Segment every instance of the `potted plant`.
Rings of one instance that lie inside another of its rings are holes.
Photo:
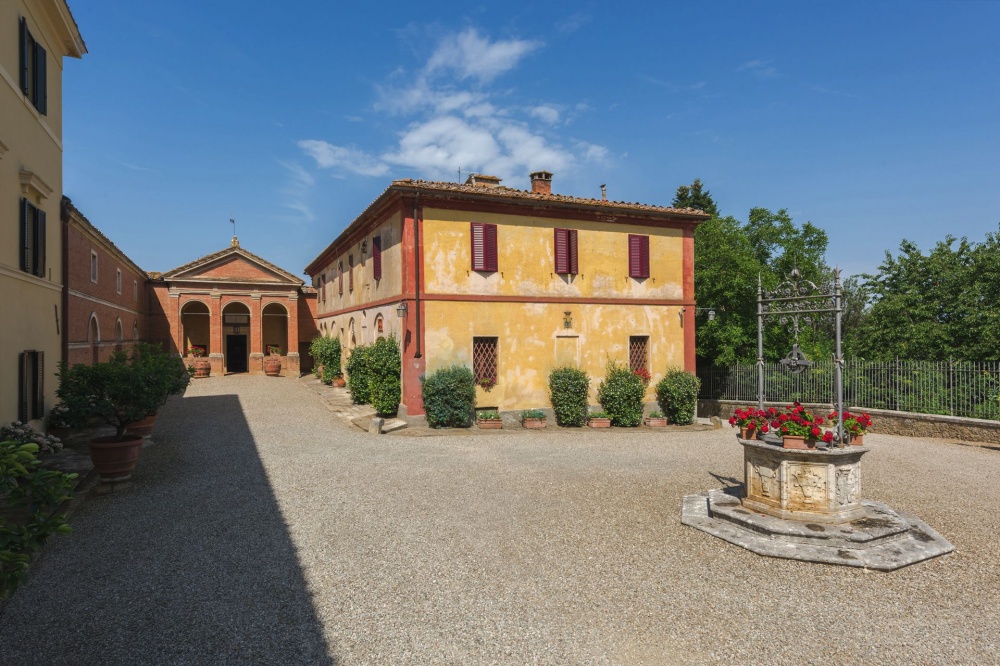
[[[611,428],[611,417],[605,412],[599,411],[589,413],[587,425],[592,428]]]
[[[488,392],[497,385],[497,380],[495,376],[481,378],[478,384],[481,388],[487,392]]]
[[[500,414],[496,411],[491,410],[477,413],[477,424],[480,429],[502,429],[502,422]]]
[[[205,345],[192,345],[186,352],[187,356],[192,356],[195,360],[190,364],[194,369],[194,378],[206,378],[210,376],[211,368],[211,363],[205,358],[207,351]]]
[[[809,413],[800,403],[796,402],[778,415],[770,424],[782,437],[783,448],[790,449],[814,449],[819,438],[828,443],[833,442],[833,433],[829,431],[824,432],[820,427],[824,422],[823,417],[816,417]]]
[[[842,414],[844,431],[851,445],[863,446],[864,436],[872,424],[870,416],[864,411],[857,415],[845,410]],[[836,411],[832,411],[827,418],[832,424],[836,423],[837,415]]]
[[[752,407],[734,409],[734,415],[729,420],[730,426],[740,429],[739,438],[744,439],[757,439],[760,435],[767,434],[770,429],[770,421],[778,417],[779,411],[773,406],[766,411]]]
[[[642,382],[644,386],[648,386],[651,380],[652,376],[649,370],[645,368],[636,368],[633,372]]]
[[[524,428],[529,429],[542,429],[546,427],[546,418],[545,413],[540,410],[534,409],[521,411],[521,423]]]
[[[278,345],[266,345],[266,351],[268,356],[264,358],[263,364],[263,368],[266,375],[274,377],[280,376],[282,365],[281,357],[283,353],[282,348]]]
[[[645,424],[649,427],[664,427],[668,425],[668,421],[661,411],[653,409],[645,420]]]
[[[82,418],[92,418],[115,428],[115,435],[95,438],[89,445],[91,457],[102,481],[114,482],[127,480],[136,466],[144,436],[130,431],[130,427],[155,413],[170,395],[182,391],[190,381],[190,377],[180,358],[171,356],[154,345],[139,343],[129,351],[114,351],[108,361],[91,365],[78,364],[71,367],[63,362],[59,367],[60,388],[56,391],[71,412]]]

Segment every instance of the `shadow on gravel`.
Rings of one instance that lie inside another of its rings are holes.
[[[0,611],[0,664],[159,664],[163,663],[334,664],[298,560],[237,395],[173,399],[162,411],[153,437],[156,444],[143,450],[132,488],[111,496],[88,498],[71,520],[73,535],[52,540],[27,582]]]

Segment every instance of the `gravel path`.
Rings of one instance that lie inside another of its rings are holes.
[[[255,377],[201,379],[162,411],[153,446],[144,450],[133,488],[121,494],[87,499],[73,519],[74,535],[54,539],[31,577],[0,614],[0,664],[424,664],[533,663],[584,664],[987,664],[1000,661],[1000,449],[873,435],[874,450],[865,460],[865,496],[919,515],[955,544],[957,553],[888,574],[763,558],[679,524],[682,495],[738,482],[741,453],[730,430],[686,433],[582,431],[572,437],[536,432],[468,437],[373,437],[343,424],[300,382]]]

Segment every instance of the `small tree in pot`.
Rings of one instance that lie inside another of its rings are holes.
[[[183,391],[191,379],[180,358],[170,356],[158,346],[140,343],[128,351],[115,351],[107,362],[86,365],[78,364],[71,367],[64,363],[59,368],[60,387],[57,392],[70,411],[82,417],[95,419],[115,428],[115,435],[93,439],[89,446],[92,459],[103,481],[122,481],[129,478],[136,465],[143,439],[141,434],[128,433],[129,426],[154,415],[170,395]]]

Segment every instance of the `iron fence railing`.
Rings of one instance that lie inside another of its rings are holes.
[[[845,404],[867,408],[1000,420],[1000,362],[926,361],[895,360],[878,362],[849,359],[844,364]],[[797,401],[830,404],[835,396],[833,361],[818,361],[806,372],[792,375],[779,363],[765,363],[765,400],[785,402]],[[727,367],[698,367],[698,375],[702,382],[700,398],[749,402],[757,402],[757,364],[738,364]]]

